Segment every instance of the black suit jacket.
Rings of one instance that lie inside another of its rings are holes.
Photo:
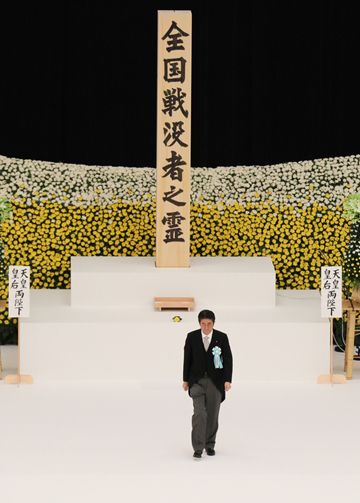
[[[200,328],[188,334],[186,340],[184,350],[183,381],[189,383],[189,391],[191,386],[204,376],[205,372],[210,377],[222,395],[222,402],[225,398],[224,383],[232,381],[232,355],[227,335],[217,330],[213,329],[211,342],[207,352],[205,351]],[[214,356],[211,350],[216,346],[221,347],[221,358],[224,369],[216,369],[214,363]]]

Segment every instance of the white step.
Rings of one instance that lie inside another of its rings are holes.
[[[114,307],[143,309],[153,307],[154,297],[194,297],[197,310],[214,306],[244,308],[275,307],[275,271],[270,257],[192,257],[190,268],[156,268],[154,257],[71,257],[71,303],[73,307]]]
[[[101,380],[181,382],[183,349],[186,333],[198,327],[197,312],[180,312],[183,321],[176,323],[171,320],[175,312],[156,312],[152,308],[124,309],[75,308],[70,305],[70,292],[65,290],[33,290],[31,294],[31,317],[21,321],[21,373],[33,375],[35,380]],[[228,334],[234,356],[234,381],[245,380],[294,380],[315,382],[318,375],[329,372],[329,320],[320,318],[320,297],[318,291],[278,291],[275,308],[242,310],[222,307],[212,304],[216,315],[215,327]]]

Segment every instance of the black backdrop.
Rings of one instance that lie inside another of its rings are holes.
[[[219,2],[215,9],[208,1],[188,2],[116,2],[73,1],[13,3],[6,10],[1,6],[0,154],[15,157],[79,163],[134,166],[155,166],[156,83],[156,35],[158,9],[190,9],[193,13],[193,59],[192,166],[205,166],[274,163],[360,153],[359,125],[360,89],[357,73],[360,49],[358,17],[346,2],[332,1],[313,2],[293,1],[282,2],[258,1]]]

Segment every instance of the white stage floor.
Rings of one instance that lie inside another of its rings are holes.
[[[358,364],[354,364],[354,380],[343,385],[319,385],[312,383],[247,382],[235,384],[222,406],[216,457],[193,461],[190,439],[191,400],[178,384],[131,385],[117,382],[68,382],[36,383],[32,386],[6,385],[0,380],[0,401],[1,405],[0,476],[1,500],[7,503],[73,503],[91,502],[168,503],[204,501],[209,503],[229,501],[249,503],[285,502],[283,503],[358,502],[360,463],[358,426],[360,414],[360,385]],[[342,362],[342,355],[335,354],[339,366]]]

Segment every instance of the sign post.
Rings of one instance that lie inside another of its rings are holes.
[[[31,375],[21,375],[20,358],[21,348],[20,344],[21,336],[21,326],[20,319],[24,317],[28,317],[30,313],[30,267],[26,266],[9,266],[9,293],[8,297],[9,313],[9,317],[18,318],[18,373],[15,375],[9,375],[5,377],[5,383],[10,384],[17,384],[24,383],[31,384],[33,383],[33,379]]]
[[[192,19],[190,11],[158,11],[158,51],[157,114],[157,154],[156,158],[157,178],[156,242],[156,267],[190,267],[190,174],[191,152],[191,39]]]
[[[333,374],[333,354],[334,350],[333,341],[333,318],[342,318],[342,268],[339,266],[323,266],[321,269],[321,317],[329,319],[330,337],[330,370],[329,374],[321,375],[318,378],[318,383],[344,384],[346,381],[345,375]]]

